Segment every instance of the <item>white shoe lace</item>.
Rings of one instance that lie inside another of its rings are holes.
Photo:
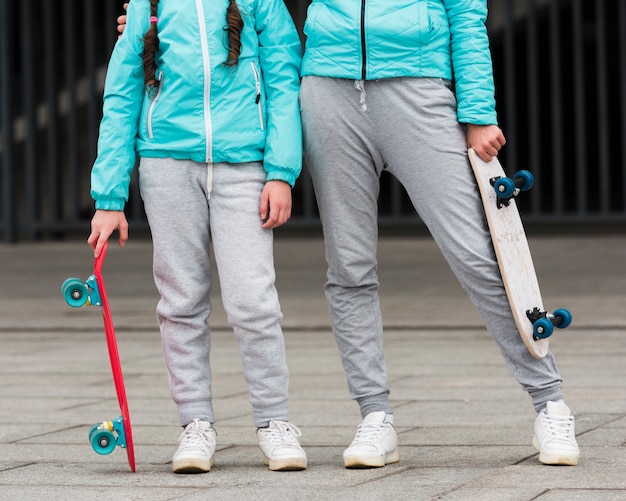
[[[574,418],[573,416],[547,415],[545,413],[541,415],[545,431],[550,435],[550,440],[556,440],[561,442],[570,443],[570,432]]]
[[[353,441],[351,445],[353,445],[376,442],[379,436],[386,430],[389,425],[385,423],[386,424],[369,424],[365,425],[361,424],[357,426],[357,432]]]
[[[205,430],[201,427],[198,419],[195,419],[194,421],[185,427],[179,438],[179,443],[181,444],[181,448],[186,449],[202,448],[213,445],[213,437]]]
[[[297,438],[301,436],[302,434],[298,427],[290,423],[281,421],[272,421],[273,425],[266,428],[262,428],[261,431],[266,438],[275,446],[284,445],[295,445],[299,447],[299,443]]]

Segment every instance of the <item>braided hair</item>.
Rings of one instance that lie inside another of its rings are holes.
[[[228,36],[228,57],[224,64],[228,66],[234,66],[238,64],[238,61],[241,50],[241,34],[244,24],[240,11],[235,0],[229,0],[229,6],[227,10],[226,16]]]
[[[159,0],[150,0],[150,25],[143,39],[144,46],[143,55],[144,77],[144,83],[147,89],[154,90],[157,85],[156,71],[157,67],[155,58],[159,47],[159,40],[157,32],[157,12]]]
[[[150,91],[154,91],[157,86],[157,81],[156,72],[157,68],[156,61],[156,56],[159,46],[159,40],[157,32],[157,17],[159,0],[150,0],[150,25],[143,38],[144,48],[143,52],[144,82],[146,88]],[[228,57],[224,64],[228,66],[233,66],[237,65],[241,49],[241,34],[244,24],[242,17],[237,4],[235,0],[229,0],[229,5],[226,12],[228,47]]]

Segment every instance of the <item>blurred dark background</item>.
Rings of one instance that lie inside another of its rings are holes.
[[[529,231],[585,231],[598,228],[622,232],[626,219],[626,2],[619,0],[489,0],[489,22],[500,122],[509,142],[499,157],[509,174],[523,168],[533,171],[536,186],[518,201]],[[81,1],[77,0],[0,0],[0,242],[33,241],[87,234],[94,204],[89,196],[89,172],[95,156],[106,63],[117,37],[116,18],[122,11],[122,0]],[[384,175],[380,200],[380,225],[383,232],[412,233],[424,230],[401,186],[390,176]],[[281,233],[319,231],[319,222],[310,180],[305,170],[294,191],[294,217]],[[135,180],[127,212],[134,234],[147,228]],[[309,1],[305,0],[285,1],[301,30]]]

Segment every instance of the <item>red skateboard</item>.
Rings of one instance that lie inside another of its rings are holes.
[[[91,429],[89,435],[90,442],[94,450],[100,454],[111,454],[117,445],[126,449],[129,463],[131,470],[135,472],[135,460],[130,417],[123,376],[116,339],[114,326],[111,315],[102,274],[102,269],[108,245],[108,241],[103,248],[101,253],[94,263],[94,273],[85,282],[76,278],[69,278],[62,284],[62,293],[67,304],[75,308],[92,305],[102,307],[102,311],[107,344],[114,383],[121,413],[120,417],[94,425]]]

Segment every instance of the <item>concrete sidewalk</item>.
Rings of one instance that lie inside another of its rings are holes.
[[[0,499],[5,500],[314,500],[498,500],[587,501],[626,500],[626,236],[535,237],[530,240],[546,308],[568,307],[574,315],[574,325],[552,337],[551,346],[565,380],[566,400],[576,414],[577,435],[583,456],[578,467],[551,467],[540,465],[531,443],[534,414],[530,401],[508,372],[495,345],[430,238],[383,238],[380,243],[380,275],[387,361],[400,445],[401,462],[380,469],[345,470],[340,459],[360,420],[357,405],[349,399],[323,296],[325,273],[322,238],[276,238],[276,263],[291,377],[291,420],[304,431],[301,441],[309,456],[309,468],[301,472],[271,472],[261,463],[236,342],[229,329],[216,290],[214,296],[213,355],[215,407],[217,415],[218,449],[215,468],[206,475],[172,475],[170,462],[180,430],[169,391],[154,311],[157,298],[151,275],[151,243],[132,239],[124,250],[111,245],[104,272],[117,332],[135,434],[137,473],[130,473],[123,449],[102,457],[93,452],[86,437],[92,424],[119,415],[110,373],[99,308],[72,309],[64,304],[60,284],[70,275],[85,279],[92,273],[92,255],[84,242],[0,245]]]

